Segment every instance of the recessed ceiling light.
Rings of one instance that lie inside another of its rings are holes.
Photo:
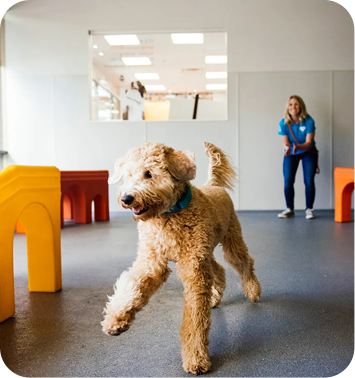
[[[205,56],[205,63],[208,64],[214,64],[223,63],[227,63],[227,56],[225,55],[221,55],[219,56]]]
[[[227,89],[227,84],[207,84],[206,87],[207,90],[223,90]]]
[[[104,37],[109,44],[112,45],[140,45],[140,42],[137,36],[135,35],[105,35]]]
[[[93,47],[95,49],[99,48],[98,47],[98,46],[94,44]]]
[[[214,79],[227,78],[227,72],[220,71],[222,72],[206,72],[205,76],[206,76],[207,79]]]
[[[152,64],[149,58],[147,57],[122,57],[122,61],[123,61],[125,65],[150,65]]]
[[[197,91],[195,88],[194,90],[195,94]]]
[[[174,33],[170,35],[174,44],[203,44],[204,42],[204,38],[203,33]]]
[[[137,73],[133,75],[139,80],[156,80],[160,78],[158,74],[156,73]]]
[[[147,91],[159,91],[164,90],[166,89],[164,85],[146,85],[145,87]]]
[[[99,51],[99,55],[102,56],[105,54],[101,52],[100,53]]]

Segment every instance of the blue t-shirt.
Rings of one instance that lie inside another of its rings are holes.
[[[314,120],[311,116],[307,116],[307,118],[300,123],[291,125],[292,130],[299,143],[302,144],[306,142],[306,135],[314,132],[316,128]],[[293,144],[297,144],[292,135],[287,124],[285,124],[285,119],[282,119],[279,124],[278,135],[287,135],[290,141],[291,145],[291,154],[294,155],[293,150]],[[304,153],[307,150],[297,150],[296,154]],[[313,139],[313,143],[311,147],[315,147],[315,142]]]

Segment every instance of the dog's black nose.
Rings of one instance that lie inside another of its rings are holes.
[[[134,197],[132,195],[128,194],[124,194],[121,199],[124,204],[129,205],[133,203],[134,199]]]

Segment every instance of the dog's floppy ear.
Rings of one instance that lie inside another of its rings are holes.
[[[108,180],[108,184],[115,184],[121,181],[123,175],[122,168],[123,164],[124,166],[125,161],[123,157],[117,159],[114,165],[114,174]]]
[[[171,174],[175,178],[180,181],[188,181],[193,180],[196,176],[196,167],[195,158],[194,154],[188,151],[178,151],[172,150],[167,154],[168,164],[168,169]]]

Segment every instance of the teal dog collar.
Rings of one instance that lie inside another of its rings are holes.
[[[187,188],[187,193],[184,199],[179,199],[175,205],[168,211],[163,213],[162,215],[166,215],[183,209],[187,207],[190,203],[192,198],[192,193],[190,185],[188,183]]]

